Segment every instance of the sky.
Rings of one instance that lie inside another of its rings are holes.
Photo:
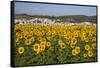
[[[84,15],[91,16],[96,15],[96,7],[82,6],[68,5],[59,5],[55,4],[57,5],[53,4],[45,4],[41,3],[43,4],[39,3],[34,3],[20,2],[15,2],[15,14],[22,14],[37,15],[43,15],[56,16],[71,15]]]

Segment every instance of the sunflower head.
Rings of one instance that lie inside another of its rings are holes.
[[[87,43],[85,46],[85,50],[89,50],[90,48],[90,47]]]
[[[71,43],[70,46],[72,48],[73,48],[77,45]]]
[[[40,45],[37,43],[36,42],[33,46],[33,50],[38,53],[40,52]]]
[[[72,44],[76,44],[77,43],[77,39],[76,38],[72,38],[71,41]]]
[[[15,41],[17,44],[19,42],[19,38],[16,38]]]
[[[87,56],[86,52],[85,54],[84,52],[83,57],[86,58]]]
[[[88,51],[87,55],[89,56],[87,57],[92,57],[93,56],[93,52],[92,51]]]
[[[60,40],[59,39],[58,44],[62,44],[63,42],[64,41]]]
[[[26,39],[25,42],[26,45],[31,45],[31,40],[30,39]]]
[[[24,52],[24,47],[19,47],[18,49],[18,53],[21,54],[25,53]]]
[[[74,48],[72,51],[72,55],[75,56],[77,55],[76,50]]]
[[[46,42],[46,38],[45,37],[41,37],[39,38],[40,42]]]
[[[90,46],[92,46],[92,49],[96,49],[97,45],[96,47],[96,43],[94,43]]]
[[[51,43],[49,42],[47,42],[47,47],[50,47],[51,45]]]
[[[46,42],[41,42],[40,45],[41,51],[44,51],[46,47]]]
[[[75,47],[76,54],[79,54],[80,52],[80,47],[76,46],[78,47]]]
[[[32,42],[36,41],[35,40],[35,37],[31,37],[30,40]]]
[[[66,47],[65,43],[61,43],[60,46],[60,48],[65,49],[63,48],[67,48]]]

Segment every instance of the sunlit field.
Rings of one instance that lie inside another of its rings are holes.
[[[49,26],[31,25],[17,25],[16,23],[14,31],[15,46],[14,44],[15,50],[15,65],[18,66],[34,65],[51,64],[60,64],[80,62],[90,62],[97,61],[97,51],[96,30],[96,26]]]

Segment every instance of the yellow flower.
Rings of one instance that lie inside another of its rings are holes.
[[[72,38],[71,41],[72,44],[76,44],[77,42],[76,38]]]
[[[41,52],[45,50],[46,46],[44,45],[40,46],[41,48]]]
[[[26,45],[31,45],[31,40],[30,39],[26,39],[25,42]]]
[[[20,34],[19,37],[21,40],[23,38],[22,34]]]
[[[79,31],[77,30],[73,32],[74,36],[77,37],[78,37]]]
[[[72,51],[72,55],[75,56],[77,55],[76,50],[74,48]]]
[[[21,54],[25,53],[24,52],[24,47],[19,47],[18,49],[18,53]]]
[[[46,47],[46,42],[41,42],[40,45],[41,51],[44,51]]]
[[[35,40],[35,37],[31,37],[30,40],[32,42],[36,41]]]
[[[36,42],[33,46],[33,49],[36,53],[37,51],[37,55],[40,51],[40,45],[37,43]]]
[[[72,32],[70,36],[72,37],[70,38],[74,40],[75,38],[75,36]]]
[[[19,38],[16,38],[15,41],[16,43],[19,42]]]
[[[87,54],[85,53],[84,52],[83,57],[87,57]]]
[[[76,46],[78,47],[75,47],[76,54],[79,54],[80,52],[80,47]]]
[[[87,44],[86,46],[85,44],[85,50],[89,50],[90,48],[91,47]]]
[[[81,36],[81,40],[83,41],[87,38],[84,36],[85,35]]]
[[[25,34],[23,35],[25,39],[29,38],[27,37],[29,36]]]
[[[93,36],[92,41],[96,41],[96,37],[94,37]]]
[[[58,43],[59,45],[64,42],[61,40],[59,40]]]
[[[46,42],[42,41],[40,42],[40,46],[45,45],[46,45]]]
[[[60,46],[62,49],[66,48],[66,47],[65,43],[61,43]]]
[[[42,32],[38,31],[36,33],[37,36],[42,36]]]
[[[66,34],[65,36],[64,34],[64,38],[67,40],[70,40],[71,36],[70,38],[70,35]]]
[[[94,43],[91,45],[93,49],[96,49],[96,43]]]
[[[47,42],[47,47],[50,47],[51,45],[51,43],[49,42]]]
[[[92,51],[88,51],[87,55],[88,53],[88,57],[92,57],[93,56],[93,52]]]
[[[89,47],[91,48],[87,51],[93,51],[92,47]]]
[[[74,46],[76,45],[71,43],[70,46],[72,48],[76,47]]]
[[[40,42],[46,42],[46,39],[42,37],[40,37]]]
[[[89,40],[89,38],[87,37],[83,39],[85,40],[83,41],[88,42]]]
[[[52,35],[51,34],[51,31],[50,30],[45,34],[48,36]]]

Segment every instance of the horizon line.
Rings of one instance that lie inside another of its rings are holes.
[[[78,14],[74,14],[70,15],[72,14],[68,15],[48,15],[40,14],[42,15],[38,14],[33,14],[21,13],[15,13],[15,15],[20,14],[18,15],[23,14],[24,14],[32,16],[36,16],[34,15],[39,16],[53,16],[57,17],[62,16],[76,16],[74,15],[83,16],[98,16],[96,15],[90,15]]]

